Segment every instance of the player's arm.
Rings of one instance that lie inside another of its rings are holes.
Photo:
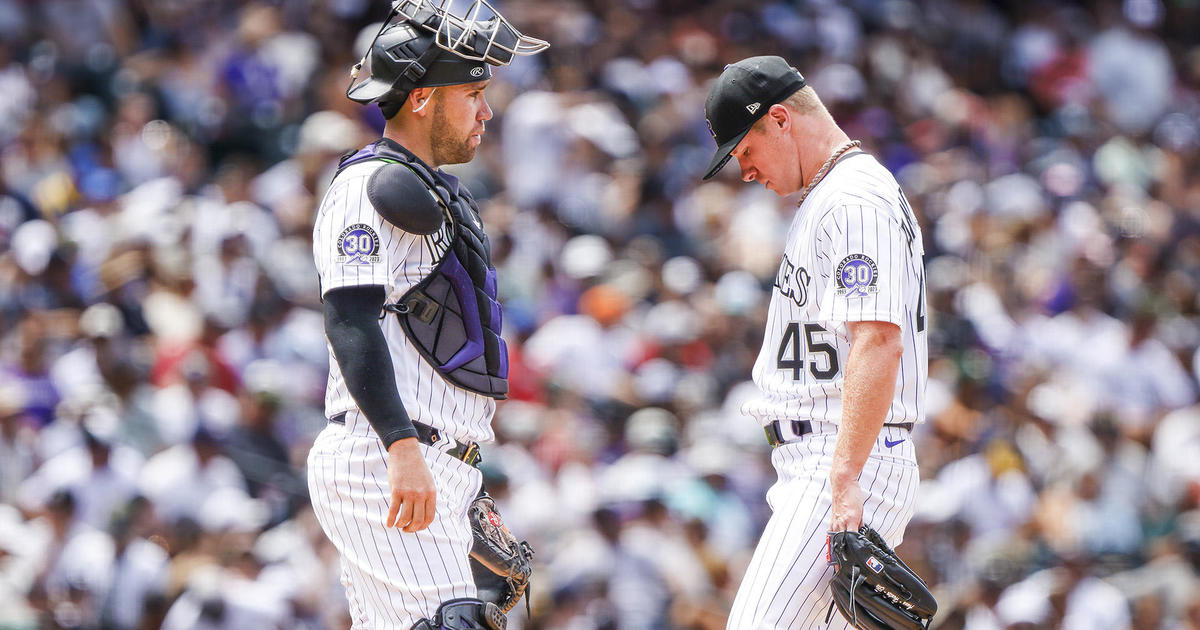
[[[900,328],[891,322],[860,321],[846,323],[851,335],[851,345],[844,372],[842,417],[834,450],[830,475],[832,498],[831,531],[857,530],[861,524],[864,496],[858,478],[884,423],[892,401],[903,348]]]
[[[378,322],[378,316],[386,300],[383,286],[354,286],[330,290],[324,297],[325,330],[348,391],[382,441],[388,453],[388,471],[392,503],[384,526],[401,528],[408,533],[426,528],[435,516],[436,496],[433,481],[417,444],[417,432],[400,399],[388,347]]]
[[[842,388],[842,414],[830,472],[830,485],[832,494],[831,531],[856,530],[861,523],[865,495],[858,482],[862,469],[887,418],[893,400],[903,347],[902,330],[910,309],[906,302],[913,292],[905,275],[916,254],[901,213],[888,208],[854,205],[835,207],[823,220],[818,229],[818,247],[830,254],[827,268],[819,270],[828,279],[821,300],[821,317],[833,324],[845,322],[850,338],[850,348],[844,364]]]

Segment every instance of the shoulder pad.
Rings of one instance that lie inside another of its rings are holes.
[[[434,195],[411,169],[403,164],[385,163],[373,172],[367,183],[367,193],[370,201],[380,216],[390,223],[403,230],[417,234],[432,234],[441,227],[443,220],[442,210]]]

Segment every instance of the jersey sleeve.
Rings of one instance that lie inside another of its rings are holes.
[[[819,319],[830,324],[857,321],[887,321],[904,328],[906,323],[904,298],[911,293],[907,286],[913,255],[909,252],[916,246],[899,218],[890,210],[867,206],[840,206],[830,211],[818,224],[816,238],[822,290],[819,299]]]
[[[357,286],[377,286],[390,287],[392,263],[389,253],[393,230],[374,209],[367,196],[367,176],[352,176],[335,182],[324,197],[314,226],[313,250],[315,263],[320,276],[322,296],[334,289]]]

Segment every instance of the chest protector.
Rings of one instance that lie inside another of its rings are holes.
[[[339,162],[338,174],[353,164],[374,160],[403,164],[412,170],[438,200],[451,227],[451,244],[429,275],[416,284],[395,303],[386,305],[384,310],[395,314],[405,334],[421,355],[447,380],[458,387],[496,399],[506,399],[508,390],[507,378],[508,368],[507,347],[501,335],[502,310],[497,298],[496,272],[490,261],[490,246],[475,202],[465,187],[459,186],[456,193],[428,166],[391,141],[383,140],[345,157]]]

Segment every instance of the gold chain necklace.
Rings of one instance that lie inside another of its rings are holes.
[[[843,144],[837,149],[821,167],[803,190],[797,204],[797,208],[801,205],[810,192],[821,180],[831,166],[847,152],[861,145],[861,141],[854,140]]]

